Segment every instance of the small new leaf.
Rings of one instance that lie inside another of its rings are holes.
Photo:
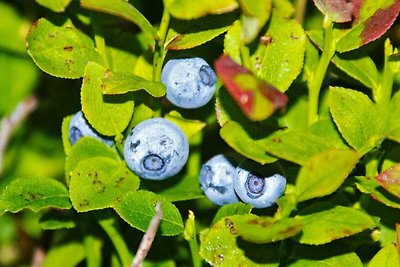
[[[376,179],[387,191],[396,196],[400,199],[400,164],[395,164],[395,165],[381,173],[376,177]]]

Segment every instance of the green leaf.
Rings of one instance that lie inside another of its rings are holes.
[[[242,23],[242,30],[241,34],[242,36],[242,40],[247,44],[252,42],[256,38],[260,31],[262,29],[269,18],[270,17],[272,2],[271,0],[240,0],[239,3],[242,13],[241,19]]]
[[[303,67],[306,42],[306,35],[299,23],[294,20],[283,18],[279,13],[273,12],[272,16],[270,20],[268,29],[265,35],[268,40],[267,42],[260,42],[256,51],[251,57],[252,61],[253,71],[260,78],[266,81],[283,92],[287,90],[291,84],[299,74]]]
[[[37,3],[55,12],[64,12],[66,7],[69,5],[72,0],[35,0]]]
[[[171,202],[183,201],[187,200],[196,199],[204,197],[204,195],[200,188],[199,184],[199,180],[198,176],[188,175],[184,175],[183,177],[179,177],[179,181],[174,183],[171,185],[163,187],[163,189],[156,192],[167,200]]]
[[[125,130],[131,119],[133,113],[134,103],[131,94],[117,95],[103,96],[102,91],[102,80],[106,71],[104,67],[93,62],[89,62],[85,68],[84,77],[81,89],[81,98],[82,110],[86,118],[94,129],[95,128],[101,134],[109,136],[118,135]]]
[[[125,162],[121,162],[105,157],[95,157],[84,160],[81,160],[72,172],[70,183],[70,198],[75,209],[79,212],[83,212],[87,211],[107,208],[111,207],[120,200],[123,195],[129,192],[136,191],[139,187],[139,178],[135,175],[126,167]]]
[[[74,26],[71,21],[67,19],[59,26],[58,22],[52,22],[42,17],[34,23],[27,37],[27,51],[38,67],[48,74],[58,77],[65,78],[79,78],[83,76],[84,71],[86,64],[90,61],[101,63],[102,59],[95,49],[93,41],[89,37]]]
[[[135,24],[149,37],[153,39],[158,39],[157,33],[148,20],[132,5],[128,2],[124,0],[81,0],[80,2],[82,7],[93,10],[106,13],[120,17],[131,22]]]
[[[331,144],[322,138],[311,133],[310,130],[302,130],[290,131],[284,130],[276,132],[267,138],[264,143],[264,147],[267,152],[273,155],[286,160],[302,165],[306,164],[309,159],[314,156],[326,150],[331,147]]]
[[[343,52],[355,49],[377,39],[381,36],[388,30],[395,20],[400,10],[400,2],[395,0],[367,0],[361,2],[360,5],[355,7],[352,13],[355,18],[355,22],[350,29],[336,29],[335,32],[337,43],[336,48],[338,52]]]
[[[180,127],[185,134],[188,139],[192,138],[192,137],[201,132],[201,130],[207,125],[203,122],[198,120],[188,120],[182,117],[183,116],[176,111],[171,111],[164,116],[164,118],[174,123]]]
[[[357,49],[357,50],[344,53],[337,54],[333,56],[332,61],[337,67],[351,77],[357,80],[369,88],[374,90],[378,87],[379,81],[379,74],[376,66],[373,60],[361,49]],[[307,34],[318,47],[321,50],[323,46],[323,38],[322,31],[315,31],[309,31]]]
[[[52,247],[46,256],[42,266],[45,267],[52,267],[56,266],[71,267],[78,266],[79,263],[84,260],[85,256],[85,250],[82,244],[75,242],[71,242],[69,243],[64,243],[64,244]]]
[[[355,252],[350,252],[352,253],[349,253],[338,255],[333,256],[322,260],[304,259],[299,259],[295,262],[289,265],[291,267],[337,267],[346,266],[359,267],[363,267],[363,265],[360,259]]]
[[[356,177],[357,181],[356,187],[363,193],[370,194],[373,199],[380,202],[389,207],[400,209],[400,203],[399,199],[395,197],[382,188],[378,182],[373,178],[365,177]]]
[[[70,142],[69,139],[69,125],[73,115],[71,115],[63,118],[61,130],[62,139],[64,151],[67,156],[68,156],[70,152],[72,147]]]
[[[375,227],[375,222],[370,216],[356,209],[342,206],[335,206],[325,203],[317,203],[303,211],[303,215],[296,216],[296,218],[302,221],[303,225],[302,234],[297,238],[300,243],[312,245],[319,245],[328,243],[334,240],[350,236],[371,228]]]
[[[155,206],[158,202],[162,202],[161,210],[162,208],[163,217],[160,226],[161,234],[167,236],[177,235],[183,232],[184,228],[182,218],[177,208],[171,203],[164,198],[149,191],[139,191],[135,192],[130,192],[122,197],[118,203],[114,207],[118,214],[129,224],[133,227],[145,232],[151,220],[155,213]]]
[[[250,213],[252,209],[252,205],[243,203],[242,202],[238,202],[236,203],[232,203],[222,206],[218,211],[214,217],[212,224],[215,224],[223,218],[230,216],[237,215],[243,215],[248,214]]]
[[[52,209],[48,212],[44,213],[40,218],[39,223],[42,229],[46,230],[67,229],[73,228],[77,225],[75,220],[74,219],[74,215],[76,215],[68,211]]]
[[[193,48],[201,45],[213,39],[226,31],[229,27],[235,18],[232,14],[228,14],[224,15],[214,15],[194,20],[186,21],[179,20],[175,19],[171,20],[170,27],[166,39],[164,47],[169,50],[181,50]]]
[[[388,116],[386,125],[385,130],[386,133],[388,138],[399,143],[400,143],[400,122],[398,119],[400,116],[400,109],[398,108],[400,105],[400,92],[396,92],[393,96],[390,102],[388,110]]]
[[[296,235],[301,231],[302,227],[302,223],[300,220],[293,218],[286,218],[279,220],[275,219],[271,217],[259,217],[255,215],[250,214],[246,215],[239,215],[231,217],[233,224],[233,228],[236,233],[245,240],[250,242],[259,244],[279,241]]]
[[[354,90],[337,87],[330,87],[329,104],[332,116],[343,138],[354,148],[362,152],[362,153],[371,149],[379,142],[382,137],[383,133],[381,133],[385,122],[379,115],[376,107],[368,97],[368,96],[360,92]]]
[[[199,254],[212,266],[219,266],[223,267],[236,266],[266,266],[270,267],[275,266],[279,266],[279,258],[277,249],[272,244],[256,245],[249,243],[238,246],[237,234],[233,226],[232,217],[225,217],[219,221],[211,228],[203,231],[200,235],[200,241],[201,239]],[[254,255],[256,261],[253,261]]]
[[[96,157],[106,157],[114,160],[119,162],[120,159],[117,153],[112,149],[100,141],[90,137],[82,137],[76,142],[70,151],[66,159],[65,168],[65,176],[68,185],[73,171],[80,161],[91,158]]]
[[[222,138],[226,143],[239,153],[249,158],[262,164],[269,163],[276,161],[276,158],[269,155],[265,152],[266,142],[267,138],[259,139],[253,139],[249,133],[247,133],[243,126],[236,122],[232,121],[227,121],[220,130],[220,134]]]
[[[217,1],[201,0],[194,1],[178,0],[164,0],[165,6],[171,14],[171,15],[177,18],[182,19],[189,20],[199,18],[211,14],[220,14],[229,12],[234,10],[239,6],[235,0],[221,0]]]
[[[107,94],[111,95],[118,94],[123,94],[140,90],[144,90],[154,97],[160,97],[164,96],[166,92],[166,88],[164,84],[157,82],[149,81],[139,76],[132,74],[128,74],[105,72],[105,78],[102,79],[102,88],[103,94]]]
[[[240,20],[236,20],[228,29],[224,39],[224,48],[223,52],[230,57],[238,64],[242,64],[240,48],[241,44],[241,34],[242,28]]]
[[[394,244],[388,244],[378,251],[378,252],[371,260],[368,265],[368,267],[385,267],[398,266],[400,263],[398,252]]]
[[[68,209],[72,206],[69,201],[68,192],[64,185],[58,181],[53,179],[40,177],[34,177],[30,178],[19,178],[14,180],[5,188],[0,197],[0,211],[8,211],[14,213],[26,208],[30,209],[36,212],[45,208],[54,207],[62,209]]]
[[[400,199],[400,164],[398,163],[383,172],[380,173],[376,178],[379,183],[389,192]]]
[[[271,116],[278,108],[282,108],[286,106],[288,100],[287,96],[279,91],[273,86],[263,81],[256,77],[247,69],[233,61],[228,55],[222,55],[215,61],[215,67],[217,75],[223,82],[225,87],[239,106],[245,115],[252,121],[261,121]]]
[[[296,185],[297,201],[303,201],[314,198],[328,195],[336,191],[341,185],[358,162],[360,155],[356,152],[352,150],[347,150],[329,149],[310,158],[310,160],[305,163],[301,169],[297,178]]]

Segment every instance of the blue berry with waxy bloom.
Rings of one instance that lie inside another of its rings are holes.
[[[137,175],[143,178],[153,180],[162,180],[177,174],[183,168],[187,161],[189,152],[188,140],[182,130],[175,124],[163,118],[152,118],[144,121],[138,124],[130,133],[126,139],[124,145],[124,157],[128,167]]]
[[[167,89],[166,96],[169,101],[179,107],[190,109],[198,108],[207,104],[213,97],[216,87],[217,76],[214,71],[204,59],[197,57],[192,57],[190,58],[182,58],[172,59],[167,62],[163,68],[161,77],[161,81],[165,84]]]
[[[201,188],[210,201],[216,204],[221,206],[230,203],[239,202],[233,187],[233,182],[235,175],[236,169],[228,159],[224,155],[220,154],[213,157],[206,162],[202,167],[200,173],[200,180]]]
[[[101,135],[90,126],[88,122],[84,116],[82,111],[78,111],[73,117],[70,122],[69,127],[69,140],[71,144],[72,145],[76,143],[78,139],[79,139],[84,136],[89,136],[99,140],[106,144],[106,145],[111,146],[114,144],[114,141],[110,138],[105,137]]]
[[[236,193],[243,202],[253,205],[256,208],[265,208],[274,205],[277,199],[283,195],[286,187],[286,178],[280,174],[278,174],[274,168],[268,169],[268,166],[264,166],[246,161],[245,161],[236,168],[236,177],[234,181],[234,188]]]

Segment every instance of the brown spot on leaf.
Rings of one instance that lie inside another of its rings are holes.
[[[233,222],[228,218],[225,218],[225,224],[227,228],[229,228],[231,234],[236,235],[237,233],[236,228],[235,230]]]
[[[40,19],[36,20],[33,24],[33,27],[36,28],[38,27]]]
[[[272,137],[272,141],[276,143],[281,143],[281,139],[277,137],[273,138]]]
[[[67,31],[68,30],[72,30],[74,28],[71,26],[66,26]]]
[[[55,34],[51,33],[47,35],[49,36],[47,37],[51,38],[55,38]]]
[[[260,37],[260,42],[261,44],[266,46],[273,42],[273,38],[269,36],[264,36],[266,35]]]
[[[88,200],[86,199],[81,199],[83,200],[79,203],[77,204],[81,207],[88,206],[90,204]]]
[[[73,51],[73,46],[66,46],[62,49],[65,51],[69,52]]]
[[[111,75],[111,71],[108,69],[107,69],[104,74],[104,78],[109,78]]]

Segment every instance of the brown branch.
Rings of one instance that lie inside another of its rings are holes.
[[[141,267],[144,260],[148,253],[150,249],[154,239],[160,223],[163,215],[162,213],[161,206],[161,202],[158,202],[155,207],[156,213],[153,217],[146,232],[143,237],[135,256],[131,265],[131,267]]]
[[[18,104],[13,112],[7,117],[3,117],[0,122],[0,175],[2,174],[4,162],[4,157],[5,151],[13,133],[17,129],[21,122],[27,118],[33,111],[37,105],[37,99],[33,96],[29,96],[23,100]]]

